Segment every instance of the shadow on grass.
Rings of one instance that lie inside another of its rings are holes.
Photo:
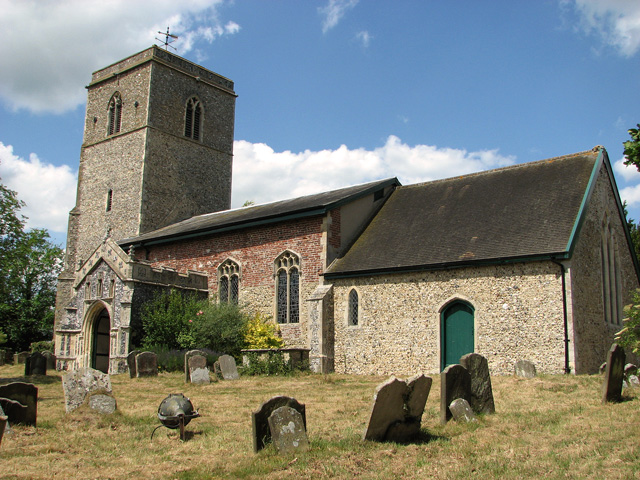
[[[22,376],[14,377],[0,378],[0,385],[4,385],[10,383],[17,382],[30,383],[36,385],[49,385],[59,383],[61,383],[61,376],[36,375],[31,376]]]
[[[430,433],[424,429],[420,431],[419,435],[411,440],[406,441],[402,442],[381,442],[384,443],[396,443],[400,445],[420,445],[427,444],[434,441],[448,442],[450,441],[450,437]]]

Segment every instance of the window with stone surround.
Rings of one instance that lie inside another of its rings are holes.
[[[359,296],[357,291],[355,288],[350,290],[348,298],[348,326],[357,326],[359,323]]]
[[[115,92],[111,98],[109,103],[108,114],[108,136],[113,135],[119,133],[121,129],[122,105],[122,100],[119,92]]]
[[[185,129],[184,136],[199,141],[201,138],[201,133],[203,110],[201,103],[197,97],[190,97],[186,104],[185,125]]]
[[[299,323],[300,267],[300,262],[299,257],[290,251],[286,251],[279,256],[275,262],[276,294],[276,314],[277,322],[282,324],[287,323]]]
[[[622,303],[622,287],[620,273],[620,260],[616,243],[609,220],[606,216],[602,223],[601,238],[601,246],[600,250],[601,260],[602,289],[604,316],[606,323],[614,325],[620,325],[623,314]]]
[[[239,289],[240,267],[235,261],[228,259],[218,267],[218,296],[220,302],[238,303]]]

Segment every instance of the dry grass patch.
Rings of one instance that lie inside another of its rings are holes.
[[[241,478],[245,479],[388,478],[430,478],[453,479],[484,478],[595,478],[620,479],[640,478],[637,444],[640,433],[640,424],[637,420],[640,401],[634,393],[625,393],[624,403],[600,405],[600,376],[543,376],[530,380],[507,377],[493,377],[497,414],[481,418],[477,424],[439,424],[439,379],[436,375],[423,418],[423,435],[419,442],[408,444],[362,442],[361,437],[369,417],[374,388],[387,377],[332,375],[301,375],[293,377],[244,377],[234,382],[220,382],[205,386],[185,384],[181,374],[161,374],[157,378],[131,379],[126,375],[112,376],[113,391],[118,403],[118,412],[103,417],[84,409],[66,415],[60,377],[56,374],[28,379],[39,387],[38,428],[15,426],[13,435],[5,436],[0,447],[1,479],[178,479]],[[256,455],[252,450],[250,413],[273,395],[289,395],[306,404],[310,451],[282,457],[271,447]],[[177,431],[160,428],[150,441],[151,432],[159,424],[156,414],[159,403],[170,393],[185,393],[203,416],[188,424],[189,440],[180,443]],[[1,366],[0,383],[21,379],[22,366]]]

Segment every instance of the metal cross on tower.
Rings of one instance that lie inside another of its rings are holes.
[[[165,32],[160,31],[156,32],[158,33],[165,36],[164,42],[163,40],[156,37],[155,39],[163,44],[166,51],[170,47],[175,50],[177,49],[170,44],[180,37],[177,36],[170,33],[169,27],[167,27],[167,31]]]

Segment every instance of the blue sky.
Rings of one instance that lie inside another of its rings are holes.
[[[622,197],[629,203],[632,218],[640,219],[640,173],[622,165],[622,142],[629,138],[627,130],[640,122],[640,2],[636,0],[565,0],[441,1],[325,0],[321,1],[205,0],[178,2],[171,0],[107,0],[100,2],[72,1],[0,0],[0,63],[0,178],[26,202],[30,226],[49,229],[55,241],[64,244],[68,211],[74,206],[87,86],[91,72],[150,46],[168,26],[180,38],[174,43],[177,53],[233,80],[237,94],[234,157],[233,207],[249,200],[261,203],[394,176],[407,184],[578,152],[603,144],[608,149]]]

